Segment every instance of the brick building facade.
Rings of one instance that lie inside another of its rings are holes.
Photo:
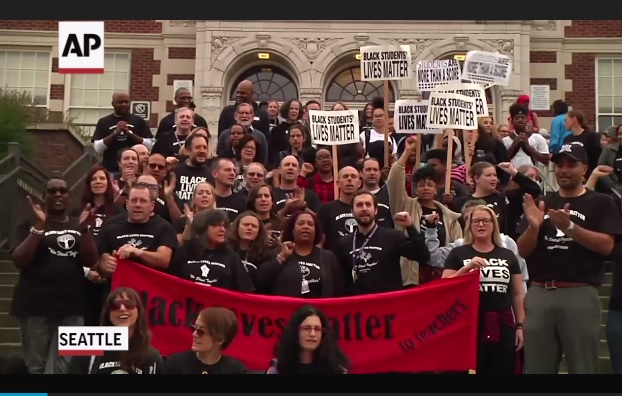
[[[588,126],[601,129],[622,120],[622,24],[614,20],[454,21],[314,21],[310,30],[308,21],[254,21],[127,20],[123,21],[105,21],[106,39],[106,72],[103,76],[58,75],[57,21],[0,21],[0,86],[32,92],[36,104],[46,107],[59,118],[70,119],[77,124],[94,124],[99,117],[109,113],[110,95],[115,90],[128,90],[132,100],[151,101],[151,127],[172,108],[174,80],[193,80],[196,108],[214,128],[221,108],[228,103],[237,82],[246,78],[253,80],[261,99],[271,97],[282,101],[296,96],[303,100],[319,99],[328,107],[337,99],[359,108],[372,97],[383,92],[380,84],[358,82],[360,71],[355,55],[361,45],[410,44],[413,61],[451,57],[476,49],[506,53],[514,58],[514,71],[510,86],[491,88],[489,106],[497,119],[506,119],[508,106],[522,93],[528,93],[530,85],[550,85],[552,100],[563,99],[586,115]],[[415,80],[398,82],[392,88],[393,99],[419,98]],[[551,112],[540,111],[543,127],[548,128]]]

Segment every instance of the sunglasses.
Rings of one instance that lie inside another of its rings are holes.
[[[157,170],[162,170],[166,168],[166,165],[157,164],[149,163],[148,166],[150,169]]]
[[[263,173],[255,172],[247,172],[247,175],[250,177],[256,177],[260,178],[264,177],[264,175]]]
[[[316,333],[325,332],[326,330],[327,329],[320,326],[303,325],[305,326],[299,326],[299,330],[301,331],[308,332],[315,331]]]
[[[46,192],[51,195],[55,195],[55,194],[59,193],[62,195],[68,194],[69,192],[68,188],[64,187],[51,187],[46,189]]]
[[[121,310],[122,306],[129,310],[133,309],[137,307],[137,302],[133,300],[115,300],[110,302],[109,306],[111,311]]]
[[[199,337],[204,337],[207,333],[206,329],[200,328],[195,325],[192,325],[191,328],[193,330],[193,334],[195,331],[197,335]]]

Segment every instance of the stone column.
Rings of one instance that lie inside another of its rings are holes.
[[[222,108],[222,96],[224,91],[222,87],[201,87],[201,96],[202,100],[201,105],[201,110],[200,114],[206,118],[211,135],[211,138],[209,143],[211,147],[215,148],[217,144],[217,135],[218,121]]]
[[[301,100],[303,106],[307,101],[312,100],[316,100],[320,102],[320,103],[324,103],[322,92],[322,89],[318,88],[300,88],[300,102]]]
[[[503,88],[500,90],[501,96],[501,109],[496,113],[501,115],[501,119],[496,122],[498,123],[507,123],[509,116],[509,107],[516,102],[517,98],[524,92],[517,89],[511,89]]]

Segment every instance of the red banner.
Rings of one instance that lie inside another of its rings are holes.
[[[206,286],[175,278],[131,262],[122,262],[118,267],[113,279],[113,288],[122,286],[134,288],[146,303],[148,319],[153,335],[153,346],[164,355],[189,350],[192,336],[191,328],[197,315],[204,307],[223,306],[236,312],[240,325],[238,335],[225,353],[239,359],[251,370],[267,369],[273,354],[273,348],[290,316],[305,303],[322,309],[330,319],[332,328],[338,337],[340,345],[350,360],[352,373],[455,371],[474,369],[476,365],[476,348],[479,295],[479,272],[451,279],[443,279],[412,289],[390,293],[330,299],[304,299],[244,294]]]

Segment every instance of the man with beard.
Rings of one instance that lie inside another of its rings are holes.
[[[320,207],[321,203],[316,193],[309,189],[303,189],[297,186],[297,180],[300,173],[299,163],[295,156],[291,155],[285,157],[281,160],[279,169],[280,183],[278,188],[273,188],[273,194],[275,210],[280,217],[285,218],[298,210],[307,209],[317,213]]]
[[[226,106],[221,112],[218,123],[218,134],[219,140],[222,133],[227,130],[238,121],[235,115],[237,109],[240,104],[249,104],[253,108],[251,120],[252,127],[264,135],[264,140],[266,140],[270,130],[270,122],[268,114],[265,110],[262,109],[253,101],[254,91],[253,83],[247,79],[239,83],[236,89],[236,104]],[[267,150],[267,145],[264,145],[265,149]]]
[[[211,159],[209,159],[209,146],[206,138],[198,134],[193,134],[187,138],[184,146],[188,153],[188,159],[178,165],[175,171],[175,193],[182,208],[184,203],[190,203],[195,186],[200,183],[207,182],[213,184],[213,177],[211,173]]]
[[[171,157],[175,158],[179,158],[179,151],[184,145],[184,143],[194,126],[194,120],[195,114],[190,108],[184,107],[176,109],[175,123],[176,129],[162,133],[155,143],[151,152],[154,153],[159,153],[165,156],[165,158]]]
[[[511,163],[516,169],[523,165],[530,165],[542,168],[549,164],[549,148],[545,138],[541,135],[533,132],[527,125],[527,119],[529,110],[526,105],[515,103],[510,108],[511,120],[515,129],[510,132],[508,136],[502,139],[502,141],[507,149],[507,153]]]
[[[174,96],[174,101],[177,107],[174,111],[163,117],[158,126],[156,134],[156,139],[160,139],[163,133],[173,131],[176,126],[176,114],[179,109],[184,108],[189,108],[194,110],[194,106],[192,93],[186,88],[178,88]],[[203,127],[207,129],[208,127],[206,120],[201,116],[193,112],[194,113],[193,122],[194,120],[193,127]]]
[[[11,260],[20,271],[18,283],[15,287],[11,307],[10,314],[20,320],[25,362],[31,374],[66,374],[69,362],[69,357],[58,356],[57,340],[58,326],[80,326],[84,324],[86,284],[85,275],[91,280],[96,280],[88,270],[97,262],[97,251],[91,235],[86,229],[92,215],[91,209],[88,205],[79,218],[68,217],[69,193],[67,182],[58,178],[52,178],[47,182],[43,199],[45,204],[43,209],[28,197],[35,219],[34,223],[21,226],[17,232],[17,245],[11,253]]]
[[[575,144],[565,144],[552,158],[559,191],[537,204],[530,195],[524,195],[524,220],[519,226],[518,253],[530,263],[530,276],[532,283],[525,301],[528,312],[524,325],[525,353],[525,374],[557,374],[563,352],[570,374],[597,374],[599,367],[599,349],[601,310],[598,288],[604,281],[604,262],[614,249],[615,239],[622,235],[622,220],[620,210],[610,196],[586,189],[581,182],[588,167],[588,155],[582,146]]]
[[[265,133],[253,126],[254,113],[254,109],[252,105],[247,103],[242,103],[237,106],[235,113],[235,121],[247,128],[247,133],[253,136],[256,140],[259,146],[256,155],[255,160],[265,165],[268,160],[268,145]],[[230,151],[229,140],[230,142],[230,130],[229,128],[219,133],[217,148],[217,153],[219,157],[223,157],[226,152]]]
[[[340,263],[351,295],[359,295],[396,291],[404,289],[401,272],[400,258],[404,257],[410,260],[425,262],[429,261],[430,255],[425,243],[424,235],[415,229],[412,217],[407,212],[403,212],[395,214],[395,223],[406,230],[407,234],[392,228],[380,227],[375,220],[378,212],[377,199],[375,195],[368,191],[357,191],[352,200],[352,213],[357,225],[357,230],[353,233],[345,236],[339,241],[337,250]]]
[[[98,120],[91,142],[96,153],[103,155],[102,164],[109,172],[115,173],[119,171],[119,167],[117,161],[117,153],[124,148],[129,148],[136,144],[143,144],[150,150],[152,146],[152,140],[153,136],[149,127],[144,119],[130,112],[130,101],[128,92],[115,92],[112,97],[112,106],[114,110],[112,114],[103,117]]]
[[[216,208],[226,213],[231,224],[237,217],[237,216],[245,210],[246,202],[246,197],[239,193],[235,193],[233,189],[236,179],[236,167],[232,160],[227,158],[219,158],[214,161],[212,171],[212,175],[214,179],[214,196]]]
[[[350,234],[356,230],[356,221],[353,217],[351,206],[353,197],[355,193],[360,187],[360,176],[358,171],[353,167],[343,167],[339,172],[338,177],[339,199],[323,204],[320,208],[318,214],[318,219],[325,234],[325,238],[323,248],[332,251],[336,256],[338,253],[338,242],[344,236]]]
[[[389,205],[389,196],[387,186],[381,187],[379,185],[381,175],[380,168],[380,164],[376,158],[368,158],[363,161],[362,166],[361,177],[363,185],[362,189],[375,195],[378,208],[376,222],[383,227],[393,228],[394,226]]]

